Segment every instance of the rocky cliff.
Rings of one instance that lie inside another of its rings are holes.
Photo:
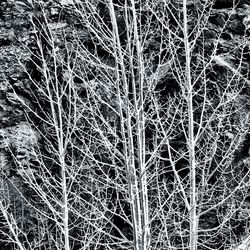
[[[6,181],[16,184],[10,190],[11,203],[20,203],[22,198],[17,190],[25,190],[25,184],[20,181],[16,167],[18,162],[36,167],[36,160],[31,152],[40,141],[40,136],[36,129],[43,127],[29,110],[37,109],[38,101],[40,97],[38,92],[32,90],[32,80],[40,81],[41,73],[39,69],[39,63],[35,64],[38,47],[35,39],[40,31],[42,35],[44,10],[47,17],[47,24],[57,35],[57,39],[54,44],[56,50],[62,49],[66,39],[68,44],[72,44],[72,55],[74,50],[74,38],[88,46],[90,50],[94,48],[93,40],[83,23],[78,23],[73,5],[70,1],[39,1],[38,5],[30,1],[23,1],[3,0],[0,4],[0,144],[0,166],[2,187]],[[245,115],[250,111],[250,10],[250,4],[248,0],[238,2],[217,0],[210,11],[205,33],[204,42],[201,46],[205,53],[209,54],[216,48],[217,56],[213,59],[215,63],[207,77],[215,83],[213,87],[215,92],[221,87],[216,86],[216,79],[222,82],[228,73],[238,75],[241,80],[247,83],[241,90],[239,97],[235,102],[235,106],[244,107],[240,112]],[[250,143],[247,131],[235,158],[237,162],[249,162],[250,152]],[[108,60],[112,61],[106,51],[98,51],[101,60]],[[149,54],[157,50],[158,42],[148,44]],[[30,226],[36,223],[29,215],[26,206],[24,215],[30,220]],[[176,82],[168,81],[168,88],[176,90]],[[168,75],[163,72],[161,76],[161,84],[166,84],[166,79]],[[86,94],[79,80],[79,92],[84,98]],[[99,5],[100,11],[105,17],[105,6]],[[250,205],[242,213],[247,213],[245,217],[249,218]],[[190,1],[189,6],[191,13],[195,1]],[[43,50],[49,53],[50,49],[44,46]],[[236,119],[240,119],[240,114],[235,114]],[[90,76],[90,80],[94,78],[93,71]],[[218,31],[222,31],[220,36],[218,39]],[[197,1],[201,5],[205,1]],[[63,57],[68,53],[62,52]],[[41,31],[36,30],[40,26]],[[46,45],[46,33],[44,37]],[[24,211],[16,211],[20,214]]]

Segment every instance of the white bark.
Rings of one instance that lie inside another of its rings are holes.
[[[184,35],[185,57],[186,61],[185,62],[185,74],[186,78],[185,85],[187,85],[182,87],[187,89],[186,98],[188,109],[188,138],[187,145],[189,153],[190,178],[190,209],[189,213],[190,213],[189,217],[190,223],[190,250],[197,250],[198,230],[198,221],[196,208],[197,204],[196,197],[197,196],[196,191],[196,172],[195,151],[195,147],[194,124],[194,119],[193,115],[194,111],[193,104],[193,88],[191,76],[191,63],[190,50],[188,26],[187,0],[183,0],[183,31]]]

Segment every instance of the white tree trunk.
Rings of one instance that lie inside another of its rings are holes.
[[[193,115],[194,111],[193,106],[193,88],[191,76],[190,57],[190,48],[189,39],[187,9],[187,4],[186,0],[183,0],[183,16],[184,20],[183,25],[184,40],[185,52],[185,66],[186,64],[185,72],[186,82],[184,87],[187,91],[186,95],[186,99],[188,108],[188,140],[187,144],[189,152],[190,179],[190,209],[189,213],[190,213],[189,217],[190,223],[190,250],[197,250],[198,228],[198,222],[196,208],[197,204],[196,203],[196,171],[195,152],[195,148],[194,125],[194,119]]]

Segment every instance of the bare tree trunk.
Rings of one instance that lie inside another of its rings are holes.
[[[144,76],[145,74],[144,69],[144,65],[142,53],[142,47],[139,35],[138,19],[137,18],[135,6],[135,0],[131,0],[131,4],[133,15],[134,36],[136,47],[137,56],[138,64],[137,62],[138,74],[138,89],[136,92],[136,88],[134,85],[134,92],[137,93],[139,101],[135,98],[136,94],[134,96],[134,102],[136,113],[137,133],[136,131],[137,137],[138,159],[139,176],[138,176],[140,184],[140,192],[138,197],[140,200],[141,209],[142,213],[141,224],[142,229],[141,241],[141,245],[140,249],[145,250],[149,249],[150,245],[150,235],[149,218],[148,195],[148,191],[147,186],[148,188],[147,171],[145,161],[145,154],[146,156],[145,147],[145,134],[144,101],[144,81],[145,83]]]
[[[133,226],[134,249],[139,250],[145,250],[149,248],[150,244],[149,214],[148,205],[147,174],[145,162],[145,136],[144,113],[144,74],[145,76],[141,42],[139,36],[138,18],[136,12],[135,1],[131,1],[132,19],[131,24],[126,18],[127,24],[127,29],[133,29],[133,33],[134,37],[131,40],[131,35],[127,31],[127,37],[129,40],[128,48],[129,54],[127,59],[130,63],[132,88],[132,100],[129,100],[130,91],[124,63],[124,60],[127,56],[122,51],[115,12],[112,0],[111,0],[109,5],[113,28],[116,49],[115,49],[117,65],[121,68],[121,78],[125,94],[125,103],[126,119],[123,118],[122,109],[122,101],[119,101],[120,105],[121,123],[121,129],[125,143],[124,147],[127,160],[127,173],[129,182],[128,183],[131,202],[131,206]],[[135,129],[133,126],[131,117],[135,117],[136,122]],[[134,68],[137,68],[137,76],[133,75]],[[132,52],[133,44],[136,48],[136,53]],[[128,6],[126,6],[125,15],[128,14]],[[138,156],[138,161],[134,158],[135,152]],[[136,63],[133,62],[133,57],[136,57]],[[125,134],[124,127],[126,125],[127,131]],[[133,101],[133,108],[131,108],[131,101]],[[135,145],[134,141],[135,136],[137,142]],[[119,78],[119,71],[117,71],[117,75]],[[121,96],[119,92],[117,96]]]
[[[195,148],[194,125],[194,119],[193,115],[194,111],[193,104],[193,88],[191,76],[191,71],[190,62],[191,64],[190,51],[188,24],[187,1],[183,0],[183,32],[184,36],[185,56],[185,75],[186,79],[185,84],[187,85],[182,87],[187,89],[186,98],[188,110],[188,138],[187,145],[189,153],[190,177],[190,209],[189,213],[190,213],[189,217],[190,223],[190,250],[197,250],[198,230],[198,221],[196,209],[197,204],[196,203],[196,171],[195,152]]]

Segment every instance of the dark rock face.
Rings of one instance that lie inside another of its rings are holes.
[[[30,112],[28,108],[36,109],[37,98],[46,108],[46,103],[43,103],[42,95],[35,91],[28,76],[28,73],[36,83],[42,80],[41,70],[39,70],[40,63],[37,59],[39,53],[37,46],[34,42],[34,38],[37,34],[30,20],[39,25],[43,22],[41,12],[38,7],[34,10],[32,6],[24,0],[17,3],[7,0],[0,3],[0,144],[0,165],[3,166],[5,175],[11,178],[15,178],[15,185],[23,191],[24,188],[18,178],[18,170],[11,161],[8,149],[11,148],[16,158],[23,164],[29,164],[36,169],[36,163],[31,152],[36,146],[39,140],[34,128],[30,128],[25,115]],[[205,37],[205,42],[201,46],[208,55],[210,55],[215,46],[215,41],[218,36],[218,31],[226,25],[224,30],[221,34],[217,47],[217,54],[227,54],[231,65],[239,65],[235,63],[235,54],[240,53],[237,49],[243,47],[239,42],[249,27],[249,15],[247,9],[242,9],[238,12],[230,17],[228,11],[223,9],[231,8],[235,6],[239,7],[243,4],[247,4],[247,1],[216,0],[213,6],[213,11],[209,19],[208,29],[204,31]],[[55,44],[59,50],[64,50],[63,39],[61,39],[60,32],[65,34],[65,40],[70,44],[77,37],[78,41],[88,48],[91,51],[96,49],[96,45],[92,39],[94,35],[87,32],[82,23],[75,23],[76,33],[73,33],[71,26],[74,21],[75,14],[73,10],[62,9],[58,1],[44,1],[47,5],[47,12],[51,29],[58,29],[58,39]],[[180,90],[180,86],[174,75],[169,73],[169,67],[163,68],[158,73],[158,83],[155,88],[155,92],[161,96],[163,102],[170,96],[174,96]],[[213,73],[207,76],[213,82],[219,79],[222,83],[227,72],[225,67],[216,65],[211,71]],[[242,75],[249,80],[249,61],[250,55],[249,46],[246,45],[243,52]],[[79,90],[78,96],[83,99],[88,99],[87,92],[83,85],[84,79],[76,75],[72,78]],[[237,161],[249,159],[249,144],[245,139]],[[160,48],[160,42],[154,41],[149,44],[148,53],[157,53]],[[119,226],[119,222],[117,218],[116,225],[121,228],[125,236],[131,239],[131,229],[126,225]],[[43,43],[45,55],[49,58],[51,50],[50,44],[46,44],[47,36],[43,33],[44,38]],[[110,57],[110,53],[97,48],[97,53],[101,59]],[[57,77],[63,82],[63,66],[60,66]],[[14,190],[11,196],[13,200],[18,199],[19,204],[21,199],[17,192]],[[95,69],[93,68],[87,80],[95,80]],[[119,32],[124,31],[124,21],[121,17],[120,21]],[[244,101],[249,97],[249,89],[244,89]],[[18,58],[28,68],[26,73],[19,63]],[[210,89],[217,95],[219,91],[217,87],[213,85]],[[74,47],[72,46],[72,51],[68,51],[71,57],[75,60],[74,53]],[[182,165],[186,166],[186,162],[179,162],[178,168],[182,169]],[[188,171],[186,172],[182,171],[183,178],[187,177]],[[122,6],[122,1],[117,0],[115,3]],[[105,96],[107,92],[101,90]],[[38,128],[40,124],[35,122]],[[4,248],[0,243],[0,249]],[[62,60],[67,61],[66,57]],[[114,60],[109,58],[110,62]],[[177,151],[180,146],[178,144]],[[112,99],[112,97],[106,99]]]
[[[226,24],[225,23],[228,19],[228,13],[224,12],[216,12],[212,14],[212,16],[211,14],[209,18],[210,22],[221,27],[224,27],[222,26]]]
[[[228,31],[233,33],[237,35],[242,35],[242,37],[245,33],[245,28],[244,26],[242,17],[236,14],[234,15],[232,15],[229,21],[229,24],[227,26]]]
[[[220,9],[231,8],[238,5],[241,1],[242,2],[244,1],[236,0],[215,0],[214,5],[213,3],[213,8],[216,9]]]

